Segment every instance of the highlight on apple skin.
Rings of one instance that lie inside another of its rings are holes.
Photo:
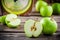
[[[40,15],[45,17],[49,17],[52,16],[53,10],[52,6],[43,6],[45,7],[41,7],[40,11]]]
[[[37,1],[35,7],[37,12],[40,12],[40,8],[44,6],[45,6],[49,5],[44,1]]]

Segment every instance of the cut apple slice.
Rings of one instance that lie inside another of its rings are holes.
[[[31,20],[26,21],[24,26],[24,30],[27,37],[37,37],[41,34],[42,30],[42,25],[41,27],[40,22],[36,22],[36,21],[29,19]]]
[[[20,25],[21,21],[21,20],[17,18],[17,15],[13,14],[8,14],[6,17],[5,21],[8,27],[16,27]]]
[[[31,6],[32,4],[32,0],[2,0],[2,4],[6,11],[10,13],[17,14],[22,14],[26,12]]]
[[[24,29],[25,33],[27,37],[32,37],[32,33],[33,34],[31,30],[31,28],[34,24],[35,21],[33,20],[29,20],[25,22]]]
[[[36,30],[33,34],[34,37],[37,37],[41,34],[42,30],[42,24],[41,26],[40,22],[36,22],[35,24]]]

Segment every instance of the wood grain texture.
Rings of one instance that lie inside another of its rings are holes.
[[[60,40],[60,34],[58,33],[55,34],[51,36],[46,35],[48,36],[46,36],[41,34],[38,38],[30,38],[26,37],[24,33],[0,33],[0,40]]]
[[[21,25],[17,27],[19,28],[14,29],[10,28],[9,29],[6,25],[0,24],[0,32],[5,32],[18,33],[24,33],[24,25],[27,20],[31,19],[39,21],[44,17],[32,16],[19,16],[17,17],[21,19]],[[53,16],[53,17],[56,21],[58,25],[58,30],[56,31],[60,31],[60,16]]]

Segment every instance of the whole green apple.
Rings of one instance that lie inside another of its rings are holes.
[[[57,23],[54,19],[47,17],[46,17],[42,19],[40,23],[41,23],[43,28],[43,32],[44,34],[48,34],[51,35],[57,31]]]
[[[44,6],[45,6],[49,5],[45,2],[43,1],[37,1],[35,7],[37,12],[40,12],[40,8]]]
[[[43,16],[47,17],[52,15],[53,11],[52,7],[50,6],[43,6],[45,7],[41,7],[40,11],[40,15]]]
[[[24,30],[27,37],[39,37],[39,36],[42,32],[42,24],[41,26],[40,22],[30,19],[26,21],[24,25]]]
[[[53,13],[56,14],[60,14],[60,3],[54,3],[53,5],[52,3]]]

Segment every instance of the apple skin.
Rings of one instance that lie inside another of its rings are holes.
[[[46,17],[48,17],[52,15],[53,11],[52,7],[50,6],[44,6],[46,7],[41,7],[40,11],[40,15]]]
[[[13,22],[5,21],[6,23],[9,28],[15,28],[19,27],[20,23],[21,23],[20,19],[16,20],[18,21],[17,25],[14,23],[16,23],[15,21],[12,25],[11,23]]]
[[[60,3],[54,3],[53,5],[52,3],[53,13],[54,14],[60,14]]]
[[[45,2],[43,1],[37,1],[36,5],[35,6],[37,12],[40,12],[40,8],[44,6],[45,6],[49,5]]]
[[[25,24],[24,24],[24,31],[27,37],[39,37],[39,36],[42,33],[42,29],[44,29],[42,28],[42,25],[40,25],[40,22],[37,22],[35,20],[31,20],[31,19],[28,20],[25,22]],[[36,29],[32,29],[32,27],[36,28]],[[36,23],[35,23],[36,22]]]
[[[2,16],[0,18],[0,23],[6,24],[5,21],[6,15]]]
[[[46,17],[42,19],[41,22],[43,29],[43,34],[47,34],[51,35],[55,33],[57,30],[57,22],[55,20],[48,17]]]

